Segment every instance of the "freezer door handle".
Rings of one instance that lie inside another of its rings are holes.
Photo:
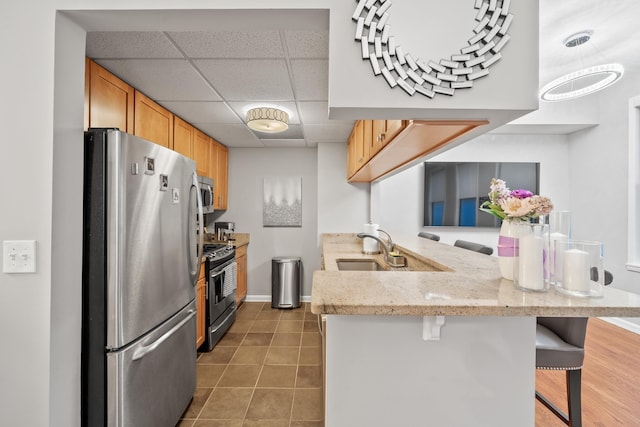
[[[163,335],[151,344],[147,346],[144,346],[136,350],[133,355],[132,360],[135,361],[143,358],[148,354],[152,352],[157,348],[167,339],[172,335],[178,331],[182,326],[193,318],[196,314],[196,310],[189,310],[187,316]]]

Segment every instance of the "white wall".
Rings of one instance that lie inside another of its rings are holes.
[[[620,82],[609,88],[591,96],[593,101],[598,103],[600,107],[601,124],[597,127],[573,134],[569,138],[570,173],[569,180],[571,190],[571,207],[574,213],[572,224],[574,237],[585,239],[603,241],[605,254],[605,268],[613,273],[614,279],[612,286],[640,294],[640,273],[626,271],[628,229],[627,222],[628,208],[627,190],[628,164],[628,105],[629,99],[640,94],[640,80],[628,72]],[[639,324],[640,319],[629,319]]]
[[[249,298],[271,298],[271,259],[276,256],[298,256],[302,258],[303,271],[302,296],[311,296],[311,273],[320,267],[320,250],[317,244],[317,151],[313,148],[229,148],[229,209],[219,215],[211,215],[213,220],[234,221],[238,232],[250,233],[250,241],[247,254],[247,290]],[[302,227],[263,227],[263,181],[264,177],[302,177]]]
[[[346,143],[324,143],[318,145],[318,234],[339,232],[354,233],[362,231],[362,227],[369,219],[369,193],[370,183],[347,183],[346,178]]]
[[[488,134],[477,138],[429,160],[438,161],[540,162],[540,193],[551,198],[556,210],[570,209],[570,191],[568,169],[569,160],[568,141],[567,136],[557,135],[502,135]],[[424,177],[423,164],[414,167],[373,185],[373,199],[380,204],[374,209],[378,214],[373,220],[391,232],[416,234],[423,229],[441,235],[441,242],[452,244],[458,239],[470,240],[496,248],[498,229],[485,228],[423,227],[423,183]],[[489,181],[485,185],[489,193]]]

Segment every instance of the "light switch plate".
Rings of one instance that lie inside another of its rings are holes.
[[[3,273],[32,273],[36,272],[36,240],[13,240],[11,241],[3,241]]]

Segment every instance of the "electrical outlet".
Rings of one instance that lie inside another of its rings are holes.
[[[3,241],[3,273],[32,273],[36,272],[36,240],[14,240],[12,241]]]

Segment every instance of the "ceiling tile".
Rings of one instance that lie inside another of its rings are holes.
[[[305,101],[321,101],[328,100],[328,60],[305,59],[303,60],[291,60],[294,84],[295,84],[297,99]]]
[[[320,142],[325,141],[346,141],[348,138],[353,126],[353,122],[345,122],[340,124],[309,125],[304,125],[305,136],[308,141]]]
[[[284,58],[284,52],[280,36],[278,31],[226,31],[222,32],[169,32],[168,34],[185,53],[188,57],[197,58]]]
[[[244,123],[225,103],[221,102],[195,101],[165,101],[160,103],[175,114],[193,123],[215,123],[238,124]]]
[[[243,121],[246,119],[246,113],[249,109],[259,107],[270,107],[279,108],[289,113],[289,124],[299,124],[300,122],[297,111],[295,102],[277,102],[229,102],[229,104],[235,113],[242,117]]]
[[[86,48],[88,57],[95,59],[118,58],[116,59],[133,58],[141,59],[158,58],[183,58],[182,54],[170,41],[162,32],[149,32],[128,31],[124,32],[91,32],[87,33]]]
[[[222,59],[224,60],[196,60],[195,64],[226,101],[258,101],[267,100],[286,101],[294,99],[285,60],[268,60],[264,59],[244,60]]]
[[[328,31],[284,31],[288,54],[290,58],[328,58],[329,48],[329,35]]]
[[[261,140],[265,147],[270,148],[306,148],[307,145],[304,139],[263,139]]]
[[[304,139],[304,135],[303,135],[301,127],[298,125],[291,125],[286,131],[282,132],[269,134],[269,133],[260,132],[254,131],[255,135],[262,140],[271,139]]]
[[[102,60],[96,61],[108,70],[148,96],[157,101],[169,100],[174,101],[178,100],[185,101],[216,101],[221,99],[186,60],[164,59],[157,60]]]
[[[324,124],[329,123],[328,114],[328,102],[315,102],[308,101],[304,102],[301,102],[298,104],[300,112],[301,120],[305,125],[310,124]]]
[[[243,124],[223,124],[201,123],[192,124],[221,143],[228,146],[262,146],[262,144],[256,136]]]

